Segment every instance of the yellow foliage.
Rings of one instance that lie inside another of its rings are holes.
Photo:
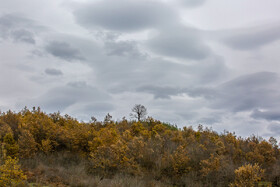
[[[160,124],[156,124],[152,129],[153,136],[154,135],[163,133],[166,129],[166,127],[164,125]]]
[[[229,143],[235,144],[236,142],[236,136],[235,135],[231,133],[227,133],[225,137],[225,140]]]
[[[174,142],[178,143],[182,143],[184,140],[182,134],[183,133],[181,133],[177,131],[176,133],[175,131],[172,138],[171,136],[171,140]]]
[[[124,140],[128,142],[129,141],[133,139],[133,137],[130,131],[129,130],[125,130],[125,132],[123,132],[122,137]]]
[[[132,131],[133,135],[137,136],[138,135],[139,135],[141,131],[145,130],[145,129],[142,123],[140,122],[135,122],[137,123],[133,123],[132,127]]]
[[[6,187],[7,186],[16,186],[24,183],[24,182],[27,178],[26,176],[20,168],[20,166],[18,163],[18,159],[14,159],[10,157],[6,157],[8,158],[4,161],[4,164],[0,166],[0,186]]]
[[[180,176],[189,172],[191,168],[189,164],[190,160],[191,159],[187,156],[188,154],[187,150],[183,146],[179,146],[176,150],[172,156],[171,154],[171,161],[174,173],[176,174],[174,175]]]
[[[200,163],[201,167],[201,172],[203,176],[205,176],[209,174],[209,173],[214,171],[218,171],[220,167],[220,160],[219,158],[214,156],[214,154],[211,154],[210,158],[206,160],[202,160]]]
[[[98,147],[96,151],[93,153],[91,153],[92,166],[91,170],[94,172],[95,171],[101,171],[104,175],[119,172],[125,171],[125,172],[134,174],[138,171],[138,167],[133,158],[129,157],[128,153],[128,149],[127,145],[120,141],[119,141],[115,143],[117,144],[113,144],[109,146],[102,146]]]
[[[152,152],[154,151],[152,150],[151,149],[147,147],[147,142],[144,141],[143,137],[134,137],[132,141],[129,143],[129,147],[130,153],[135,159],[139,161],[143,159],[144,157],[145,152],[147,151],[151,153]]]
[[[260,181],[264,173],[264,170],[260,168],[258,164],[253,165],[249,164],[245,164],[247,165],[242,166],[235,170],[235,180],[233,184],[230,185],[233,187],[254,187],[256,183]]]
[[[217,147],[217,151],[216,151],[219,155],[224,153],[225,151],[225,146],[223,142],[219,140],[217,141],[215,142],[217,143],[215,143]]]
[[[21,136],[20,134],[18,142],[19,144],[19,151],[20,157],[29,158],[29,157],[33,157],[36,153],[38,149],[37,147],[38,145],[35,140],[32,134],[27,130],[22,130],[21,132]]]
[[[18,144],[17,143],[14,139],[13,134],[9,133],[7,133],[4,137],[3,142],[5,146],[4,146],[7,153],[7,156],[16,157],[18,156],[19,148]]]
[[[9,133],[12,134],[13,132],[10,126],[9,125],[5,123],[0,120],[0,140],[3,140],[4,136]]]
[[[272,139],[268,142],[257,137],[247,138],[236,137],[234,133],[227,132],[220,134],[200,125],[197,131],[190,127],[184,127],[180,129],[171,126],[165,123],[149,118],[140,122],[130,121],[124,119],[120,122],[116,122],[110,119],[107,123],[101,122],[94,122],[89,123],[81,122],[67,115],[61,117],[60,113],[48,114],[44,113],[39,109],[30,111],[26,108],[23,112],[15,113],[10,111],[6,113],[0,113],[0,137],[1,153],[3,157],[9,156],[23,159],[36,156],[40,157],[42,152],[46,153],[45,157],[52,156],[48,153],[64,154],[66,152],[75,155],[75,162],[79,159],[89,161],[92,165],[91,169],[98,175],[115,174],[137,174],[146,175],[157,180],[163,180],[170,184],[181,186],[187,181],[197,182],[204,186],[228,186],[230,182],[234,182],[232,185],[239,186],[250,184],[247,180],[258,181],[260,177],[243,177],[247,175],[245,171],[250,170],[250,167],[255,167],[254,172],[259,171],[255,166],[247,165],[240,167],[243,162],[253,163],[257,163],[266,171],[264,179],[276,184],[279,179],[280,150],[277,146],[277,141]],[[234,168],[241,167],[235,171],[236,177],[234,181]],[[261,176],[264,170],[259,170],[260,175],[256,176]],[[193,183],[189,185],[198,186]]]
[[[47,154],[48,152],[49,154],[52,150],[52,144],[51,140],[47,139],[46,140],[42,140],[41,145],[42,143],[41,147],[42,151]]]
[[[101,147],[103,143],[102,142],[102,141],[100,137],[95,137],[93,140],[88,142],[89,146],[90,153],[91,152],[95,152],[100,145]]]
[[[246,155],[246,159],[250,162],[255,162],[261,164],[261,165],[265,163],[268,165],[269,165],[273,164],[276,160],[275,153],[273,149],[272,145],[265,141],[263,141],[258,144],[250,142],[249,145],[252,151],[247,153]]]

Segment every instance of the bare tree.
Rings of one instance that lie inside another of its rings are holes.
[[[95,123],[97,120],[97,118],[93,116],[91,118],[91,122]]]
[[[104,121],[104,123],[107,124],[111,122],[112,122],[112,117],[109,113],[105,116]]]
[[[144,119],[147,114],[147,110],[146,107],[140,104],[136,104],[132,109],[132,112],[134,112],[129,115],[134,118],[135,118],[139,121],[143,119]]]

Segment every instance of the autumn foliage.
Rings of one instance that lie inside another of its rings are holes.
[[[5,158],[5,159],[0,167],[0,186],[14,186],[23,185],[25,180],[27,179],[23,172],[20,168],[20,165],[18,164],[18,160],[10,157]]]
[[[237,137],[234,133],[226,132],[220,134],[210,129],[199,126],[198,131],[189,126],[179,129],[175,126],[155,120],[150,117],[142,121],[129,121],[125,119],[119,121],[107,120],[103,122],[94,121],[90,122],[81,122],[67,115],[63,116],[59,113],[46,114],[39,109],[30,110],[26,108],[18,113],[10,111],[0,114],[0,131],[1,155],[5,154],[6,159],[1,163],[0,172],[0,182],[4,182],[7,177],[17,176],[14,182],[19,183],[25,180],[32,182],[32,177],[38,173],[38,168],[31,168],[30,164],[25,164],[20,168],[18,161],[23,163],[31,159],[50,158],[54,155],[75,155],[74,161],[64,159],[60,162],[79,163],[83,160],[83,169],[88,176],[98,176],[102,179],[111,179],[117,175],[129,176],[142,180],[150,180],[159,181],[162,186],[251,186],[261,181],[270,181],[274,186],[280,185],[280,151],[276,141],[273,137],[268,141],[254,135],[249,138]],[[69,186],[68,182],[63,182],[61,176],[56,176],[56,180],[62,185]],[[7,170],[11,165],[15,166],[15,171]],[[26,177],[22,170],[28,175]]]
[[[254,187],[256,183],[260,181],[264,173],[264,170],[260,168],[258,164],[250,165],[252,164],[247,164],[243,166],[242,166],[235,170],[235,180],[233,184],[231,184],[231,186],[242,187],[246,186],[247,187]]]

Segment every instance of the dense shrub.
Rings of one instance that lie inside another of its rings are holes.
[[[92,175],[101,179],[106,178],[112,180],[118,176],[125,176],[139,180],[160,181],[160,184],[183,186],[189,184],[196,186],[226,186],[230,184],[235,186],[250,185],[260,180],[269,181],[279,186],[279,174],[280,152],[276,141],[273,137],[268,141],[254,135],[249,138],[238,137],[233,133],[225,132],[221,134],[200,125],[197,131],[190,127],[180,129],[175,126],[155,120],[150,117],[142,121],[129,121],[125,119],[115,122],[111,117],[104,122],[92,121],[88,123],[81,122],[67,115],[63,116],[59,113],[47,114],[38,109],[29,110],[25,108],[23,111],[17,113],[9,111],[0,115],[0,132],[1,154],[8,159],[1,166],[1,180],[5,182],[6,178],[25,180],[25,176],[20,169],[16,159],[18,157],[20,162],[30,164],[23,164],[23,168],[27,175],[27,179],[32,181],[42,177],[42,183],[49,183],[54,182],[68,185],[67,180],[67,169],[76,167],[81,176]],[[248,171],[255,171],[254,176],[248,176]],[[12,164],[16,170],[6,171]],[[72,159],[59,155],[74,155]],[[72,178],[75,173],[73,168]],[[47,178],[47,172],[51,175]],[[80,179],[79,183],[84,183]],[[44,163],[49,160],[48,164]]]

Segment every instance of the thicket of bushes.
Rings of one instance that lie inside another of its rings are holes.
[[[124,120],[116,122],[108,119],[103,122],[94,121],[89,123],[81,122],[67,115],[63,116],[58,113],[47,114],[38,109],[29,110],[25,109],[17,113],[10,111],[0,114],[0,142],[2,146],[1,151],[0,183],[8,178],[15,180],[18,184],[23,183],[33,183],[50,184],[58,186],[113,186],[233,186],[251,186],[260,181],[266,181],[275,186],[280,186],[280,152],[276,141],[273,137],[267,141],[255,136],[248,138],[237,137],[234,133],[226,132],[219,134],[210,129],[199,126],[198,131],[186,126],[182,129],[150,118],[140,122]],[[7,175],[4,170],[9,163],[15,164],[15,171],[19,175]],[[17,157],[20,163],[16,162]]]

